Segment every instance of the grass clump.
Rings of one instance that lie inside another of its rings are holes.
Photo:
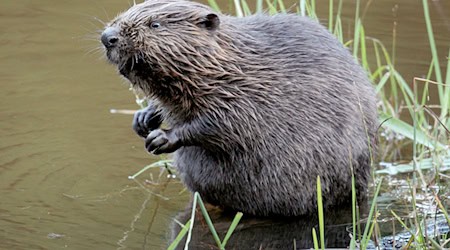
[[[227,243],[232,234],[236,228],[244,213],[239,212],[236,214],[223,240],[220,239],[216,230],[212,222],[205,206],[198,192],[195,192],[194,194],[192,211],[190,220],[184,225],[174,241],[169,247],[168,250],[176,249],[176,248],[186,234],[187,234],[187,238],[185,244],[185,248],[183,249],[188,249],[192,233],[192,230],[194,225],[196,209],[196,205],[198,204],[200,208],[205,219],[209,229],[217,245],[220,250],[224,250]]]

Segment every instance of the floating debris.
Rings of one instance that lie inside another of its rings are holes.
[[[48,239],[59,239],[65,237],[65,235],[63,234],[53,233],[49,233],[47,236]]]

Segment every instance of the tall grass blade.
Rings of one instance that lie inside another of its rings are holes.
[[[244,12],[244,16],[248,16],[253,14],[252,13],[246,1],[245,0],[241,0],[243,12]]]
[[[223,249],[222,244],[218,235],[210,218],[208,213],[200,196],[198,192],[194,192],[196,193],[193,195],[197,197],[197,201],[199,205],[206,222],[211,232],[216,243],[219,247],[219,248]]]
[[[183,227],[180,231],[175,239],[169,246],[167,249],[169,250],[173,250],[176,249],[176,248],[182,239],[186,234],[188,231],[190,227],[191,220],[189,220]]]
[[[321,243],[321,249],[324,250],[325,248],[325,244],[324,225],[324,217],[323,210],[322,193],[320,177],[319,175],[317,178],[317,199],[319,226],[319,235]]]
[[[333,14],[333,1],[335,0],[329,0],[329,13],[328,28],[331,33],[333,32],[333,17],[334,19]]]
[[[272,4],[277,12],[278,12],[278,4],[279,0],[272,0]],[[269,1],[271,0],[267,0]]]
[[[242,212],[238,212],[235,216],[224,238],[222,242],[222,247],[225,248],[227,242],[231,236],[237,226],[243,215],[243,213]]]
[[[360,12],[360,0],[356,0],[355,21],[354,19],[354,30],[353,49],[353,55],[356,59],[358,55],[359,36],[361,21],[359,16]]]
[[[378,93],[382,90],[386,83],[389,79],[390,78],[390,74],[389,73],[385,73],[387,74],[384,74],[380,80],[376,85],[376,92]]]
[[[395,59],[396,61],[396,53],[397,35],[397,23],[395,20],[393,24],[392,39],[392,44],[391,55],[392,61],[392,65],[394,68],[396,64]]]
[[[318,20],[318,18],[316,14],[315,7],[315,0],[310,0],[309,2],[305,0],[304,3],[304,4],[306,11],[306,15],[313,19]]]
[[[450,111],[450,48],[448,53],[447,60],[448,58],[447,64],[446,77],[445,82],[446,86],[444,88],[444,98],[441,102],[441,119],[444,124],[448,127],[450,127],[450,119],[448,115]]]
[[[300,15],[304,17],[305,15],[306,17],[306,0],[300,0]]]
[[[391,88],[395,96],[397,97],[398,96],[397,91],[397,83],[403,95],[403,101],[406,102],[406,105],[411,117],[414,118],[415,114],[415,109],[413,104],[415,99],[414,96],[415,96],[409,85],[399,73],[394,69],[391,70],[393,76],[394,76],[390,83],[392,83]],[[396,100],[396,104],[398,104],[398,102],[396,97]]]
[[[314,16],[317,20],[316,9],[316,5],[315,0],[310,0],[311,6],[311,12]]]
[[[372,237],[373,231],[375,227],[376,223],[375,223],[371,223],[371,224],[368,234],[369,237],[367,238],[370,239]],[[368,240],[367,243],[364,245],[367,246],[368,244]],[[374,221],[376,222],[376,218],[375,216]]]
[[[234,0],[234,4],[237,18],[238,17],[242,17],[244,16],[243,13],[240,2],[240,0]]]
[[[256,12],[258,13],[262,13],[263,11],[263,0],[257,0],[256,3]]]
[[[196,207],[198,196],[199,196],[197,192],[195,192],[193,198],[191,215],[189,228],[187,238],[185,244],[184,250],[188,250],[188,248],[190,241],[192,237],[192,232],[194,224],[195,218]]]
[[[435,77],[436,77],[436,81],[440,83],[444,83],[443,78],[441,72],[438,54],[436,45],[430,16],[429,11],[428,0],[422,0],[423,7],[429,42],[432,55],[432,63],[434,67]],[[446,125],[448,120],[447,115],[449,111],[450,93],[450,87],[446,86],[438,85],[437,87],[441,106],[441,110],[440,119]],[[445,82],[448,83],[450,80],[449,74],[450,70],[449,65],[450,67],[450,61],[447,65],[447,73]]]
[[[353,46],[353,56],[356,58],[358,58],[359,46],[360,39],[361,23],[360,19],[357,19],[356,21],[354,33]]]
[[[334,32],[333,32],[341,43],[343,44],[343,33],[342,24],[341,15],[343,0],[339,0],[337,13],[336,16],[336,20],[334,30]]]
[[[313,240],[314,248],[315,250],[319,250],[319,248],[320,250],[318,241],[317,237],[317,234],[315,229],[313,226],[312,231]]]
[[[443,83],[443,80],[442,75],[440,69],[439,61],[436,44],[435,45],[435,40],[429,12],[428,1],[429,0],[422,0],[425,19],[427,30],[432,56],[434,67],[436,79],[437,82]],[[440,100],[443,100],[443,97],[442,88],[440,88],[439,91]]]
[[[340,42],[340,43],[344,44],[344,40],[342,26],[342,22],[340,16],[337,16],[336,18],[336,22],[335,27],[334,34]]]
[[[352,155],[350,149],[349,150],[349,155],[351,175],[351,184],[352,190],[351,188],[352,200],[352,234],[351,245],[350,243],[351,247],[353,245],[353,248],[352,247],[349,248],[353,249],[356,246],[356,241],[357,235],[356,231],[358,226],[356,222],[357,220],[358,211],[357,207],[356,188],[353,165],[351,164],[352,160]]]
[[[440,243],[438,243],[433,239],[432,238],[428,238],[428,239],[431,243],[434,248],[434,249],[438,249],[439,250],[444,249],[443,247],[438,244]]]
[[[356,221],[357,209],[356,194],[355,177],[354,179],[353,166],[352,168],[352,209],[352,227],[353,225],[352,232],[352,238],[351,245],[353,244],[355,247],[356,243],[356,236],[357,238],[356,229],[357,226]]]
[[[337,17],[341,17],[343,2],[343,0],[339,0],[337,13],[336,15]]]
[[[448,225],[450,225],[450,219],[449,215],[447,211],[440,200],[440,198],[435,193],[435,198],[440,209],[443,213]]]
[[[160,160],[160,161],[152,163],[153,164],[148,165],[133,175],[132,176],[128,176],[128,179],[134,179],[144,172],[148,170],[149,169],[159,167],[164,167],[168,165],[171,166],[173,161],[174,160]]]
[[[446,77],[445,84],[450,84],[450,48],[448,53],[447,60],[447,66]],[[450,93],[450,87],[449,87],[446,92],[449,93]]]
[[[367,72],[371,72],[370,69],[367,57],[366,40],[364,27],[361,24],[360,26],[360,31],[361,55],[361,62],[363,67]]]
[[[209,7],[210,6],[211,6],[213,10],[218,12],[221,13],[220,7],[219,6],[215,0],[208,0]]]
[[[382,179],[380,179],[374,194],[373,199],[369,213],[368,220],[364,230],[363,236],[361,242],[361,249],[366,249],[369,240],[371,236],[368,231],[373,231],[369,228],[371,228],[371,224],[376,223],[376,218],[375,220],[374,215],[376,207],[376,200],[378,196],[380,189],[382,181]]]
[[[373,45],[375,53],[376,62],[377,68],[378,69],[382,68],[381,62],[381,58],[380,53],[378,48],[378,44],[374,41],[373,40]]]
[[[283,13],[287,13],[286,10],[286,9],[282,0],[274,0],[278,3],[280,11]]]
[[[415,238],[415,234],[402,220],[395,212],[391,210],[391,214],[393,214],[393,215],[402,226],[404,228],[410,233],[412,239]]]
[[[422,230],[422,226],[419,222],[417,218],[417,214],[416,197],[416,190],[417,182],[415,179],[412,187],[409,183],[409,187],[411,196],[412,211],[414,211],[412,217],[413,215],[413,218],[416,230],[416,242],[419,244],[424,244],[425,242],[424,235]],[[425,220],[425,218],[422,219]]]
[[[268,7],[269,13],[271,15],[273,15],[277,13],[277,9],[276,6],[273,5],[270,1],[271,0],[266,0],[266,3]]]

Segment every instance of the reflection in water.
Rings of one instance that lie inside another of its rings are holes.
[[[313,227],[319,233],[317,216],[313,215],[293,218],[246,218],[245,214],[238,226],[229,240],[226,246],[227,249],[308,249],[313,247],[312,231]],[[350,207],[341,207],[331,211],[325,211],[325,243],[327,248],[347,248],[350,244],[350,234],[352,231],[352,211]],[[217,249],[217,246],[199,208],[196,212],[196,216],[191,239],[189,245],[189,249]],[[221,239],[223,239],[235,214],[225,213],[218,209],[207,205],[208,212]],[[175,219],[184,224],[190,219],[191,213],[191,208],[189,208],[179,214]],[[172,241],[177,236],[181,228],[178,223],[172,223]],[[184,249],[186,236],[183,241],[178,245],[178,249]],[[366,206],[361,213],[364,217]]]
[[[315,228],[317,235],[319,232],[317,215],[313,215],[294,218],[248,218],[244,216],[226,244],[226,249],[310,249],[314,247],[311,229]],[[420,233],[432,239],[443,238],[447,240],[450,230],[447,220],[443,214],[433,214],[425,211],[426,218],[421,217],[417,218],[425,225],[421,233],[413,225],[408,228],[402,227],[395,218],[384,215],[378,215],[377,224],[373,235],[377,235],[377,230],[383,233],[368,241],[367,249],[402,249],[412,242],[416,233]],[[325,225],[324,235],[326,248],[348,248],[353,234],[352,211],[350,207],[341,207],[328,211],[324,211]],[[197,210],[192,235],[189,245],[189,249],[218,249],[217,245],[205,220],[199,208]],[[207,209],[220,239],[224,238],[231,224],[234,214],[224,212],[207,204]],[[190,220],[192,208],[188,208],[177,215],[171,226],[171,237],[169,243],[173,242],[181,229],[180,223],[185,224]],[[356,230],[359,240],[366,226],[366,221],[362,219],[357,226]],[[361,207],[358,215],[362,218],[367,218],[369,206]],[[184,249],[187,236],[179,244],[176,249]],[[413,214],[401,216],[402,220],[414,219]],[[379,208],[381,212],[387,212],[391,209]]]

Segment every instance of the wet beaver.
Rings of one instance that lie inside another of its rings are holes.
[[[201,4],[183,0],[150,0],[132,7],[112,21],[105,29],[101,37],[109,61],[117,66],[120,73],[151,100],[151,105],[135,115],[134,130],[145,139],[146,150],[155,154],[174,152],[174,161],[182,180],[191,191],[198,191],[204,200],[215,205],[253,215],[266,216],[272,215],[293,216],[306,214],[316,210],[316,177],[321,176],[325,207],[346,203],[351,195],[351,177],[353,168],[359,198],[364,196],[369,176],[371,151],[375,148],[377,117],[375,92],[364,71],[345,48],[323,27],[315,21],[292,14],[280,14],[272,16],[261,14],[240,18],[220,14]],[[171,129],[158,128],[163,120]]]

